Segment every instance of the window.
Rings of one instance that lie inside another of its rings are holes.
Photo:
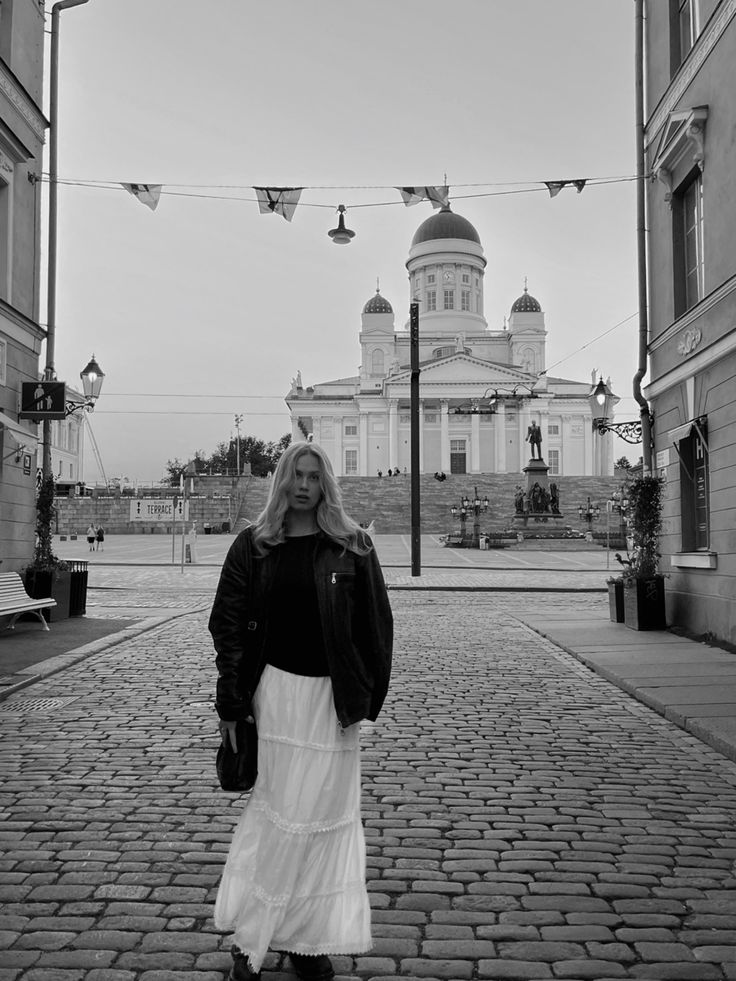
[[[427,283],[429,284],[433,284],[437,281],[436,280],[435,274],[428,274],[427,277]]]
[[[700,24],[698,0],[675,0],[671,4],[671,20],[673,39],[673,53],[676,57],[675,69],[684,61],[695,43],[699,34]]]
[[[462,274],[462,283],[465,284],[470,284],[470,275],[468,274]]]
[[[10,301],[9,282],[9,275],[11,248],[10,205],[11,194],[9,185],[0,174],[0,298]],[[0,152],[0,166],[4,170],[5,157]]]
[[[560,451],[557,449],[547,449],[547,457],[549,468],[549,473],[552,475],[559,475],[560,471],[559,467],[560,461]]]
[[[462,289],[461,294],[461,311],[470,311],[471,307],[470,300],[471,295],[469,290]]]
[[[673,251],[675,267],[674,274],[674,295],[675,315],[680,316],[695,305],[704,295],[703,203],[702,178],[699,171],[694,179],[673,195]]]
[[[436,304],[436,290],[427,290],[427,311],[434,311],[437,309]]]
[[[444,290],[444,310],[454,310],[454,290]]]
[[[381,349],[374,349],[372,356],[372,374],[384,374],[384,351]]]
[[[433,358],[440,358],[450,356],[456,353],[456,349],[455,345],[446,345],[441,347],[440,347],[433,350]]]
[[[345,423],[344,432],[345,436],[358,436],[358,425],[357,420],[350,420],[346,420]]]
[[[707,418],[701,417],[692,426],[688,434],[679,441],[682,550],[686,552],[709,549],[709,475],[707,433]]]
[[[345,452],[345,475],[357,475],[358,471],[358,451],[354,449],[347,449]]]
[[[560,431],[559,424],[548,424],[548,436],[559,436]]]

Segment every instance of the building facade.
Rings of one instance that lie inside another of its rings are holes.
[[[647,102],[645,136],[648,169],[654,179],[647,184],[650,327],[650,381],[645,391],[654,415],[656,468],[666,481],[665,527],[661,547],[665,569],[670,573],[666,589],[669,622],[736,643],[736,436],[736,170],[734,159],[736,120],[736,0],[646,0],[645,51]]]
[[[545,358],[547,330],[541,304],[524,288],[500,329],[490,329],[484,313],[484,277],[486,261],[478,232],[470,222],[446,207],[423,222],[414,235],[407,263],[410,296],[420,302],[419,346],[420,368],[420,468],[423,473],[519,473],[531,457],[527,436],[532,420],[542,429],[542,452],[552,475],[608,475],[613,473],[613,437],[594,432],[589,401],[592,383],[547,376]],[[364,305],[360,332],[361,362],[358,375],[304,387],[299,373],[286,399],[291,414],[293,439],[303,439],[310,433],[326,449],[338,475],[367,475],[410,467],[410,337],[408,321],[397,328],[391,303],[378,292]]]
[[[31,422],[18,420],[21,384],[38,379],[40,350],[46,332],[39,325],[40,232],[42,153],[47,123],[41,110],[44,36],[44,7],[35,0],[2,0],[0,7],[0,563],[0,572],[15,571],[27,563],[32,555],[35,530],[35,510],[37,427]]]

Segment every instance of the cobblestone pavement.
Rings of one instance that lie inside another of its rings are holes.
[[[334,958],[340,977],[450,979],[736,979],[736,766],[588,670],[515,619],[513,610],[605,605],[603,596],[445,592],[393,592],[398,647],[392,692],[378,723],[364,730],[364,808],[375,947],[369,956]],[[217,740],[210,698],[214,674],[204,610],[178,618],[52,676],[0,704],[0,846],[0,981],[221,981],[229,964],[227,939],[214,931],[210,914],[219,874],[242,800],[217,790],[213,763]],[[263,973],[268,981],[294,977],[275,953]],[[130,593],[160,607],[162,596]]]

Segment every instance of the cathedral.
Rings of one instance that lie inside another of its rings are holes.
[[[419,301],[419,389],[420,467],[422,473],[489,474],[521,473],[532,453],[527,437],[533,421],[542,432],[542,454],[551,475],[608,475],[613,473],[613,437],[594,431],[590,403],[591,383],[547,376],[545,362],[546,330],[542,306],[526,289],[513,303],[501,329],[490,329],[484,314],[484,274],[486,262],[476,227],[446,206],[423,222],[413,237],[407,263],[411,298]],[[397,329],[391,304],[378,291],[364,304],[359,338],[362,362],[357,375],[304,386],[299,372],[286,399],[291,415],[293,439],[302,440],[310,434],[329,453],[336,475],[371,475],[410,469],[410,337],[408,321]]]

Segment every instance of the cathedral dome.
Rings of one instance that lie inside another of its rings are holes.
[[[524,292],[513,304],[511,308],[511,313],[541,313],[542,309],[538,300],[529,294],[525,285]]]
[[[465,239],[480,244],[480,238],[474,226],[466,219],[451,211],[450,207],[446,206],[426,220],[419,226],[412,240],[412,247],[431,240],[442,239]]]
[[[391,304],[381,294],[377,288],[375,295],[365,303],[363,310],[363,314],[379,314],[394,313]]]

